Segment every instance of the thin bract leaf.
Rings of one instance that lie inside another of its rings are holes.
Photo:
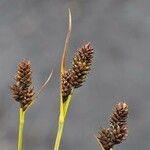
[[[61,63],[60,78],[61,79],[60,82],[60,119],[64,119],[64,106],[62,98],[62,81],[61,77],[62,79],[62,74],[64,74],[66,67],[66,57],[69,44],[70,37],[72,26],[72,20],[71,13],[70,9],[68,9],[69,13],[69,23],[68,30],[65,41],[63,53]]]
[[[50,80],[52,76],[53,72],[53,70],[52,70],[48,78],[41,87],[39,91],[35,97],[36,99],[43,90],[46,86]]]
[[[96,139],[99,145],[101,146],[102,150],[105,150],[101,143],[100,142],[95,134],[94,135],[94,136]],[[112,150],[111,148],[110,150]]]
[[[61,66],[61,73],[64,74],[66,67],[66,58],[67,52],[69,45],[70,38],[72,26],[72,20],[70,8],[68,9],[69,13],[69,23],[67,35],[65,41],[63,53],[62,57]]]
[[[32,101],[30,105],[29,105],[25,111],[25,112],[32,106],[35,101],[35,100],[43,90],[46,86],[50,80],[52,76],[53,72],[53,70],[52,70],[48,78],[43,84],[40,89],[38,93],[34,96]]]

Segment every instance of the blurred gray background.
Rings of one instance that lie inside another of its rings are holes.
[[[107,126],[109,117],[113,106],[120,101],[126,101],[129,105],[129,136],[127,140],[121,144],[115,147],[115,149],[127,150],[138,150],[149,149],[150,145],[150,65],[150,0],[55,0],[0,0],[0,149],[7,150],[17,150],[18,125],[19,119],[18,112],[19,104],[13,101],[11,96],[9,87],[11,84],[16,73],[17,63],[24,58],[29,59],[32,63],[33,77],[35,90],[38,91],[41,85],[47,78],[53,67],[54,72],[52,80],[37,100],[37,101],[27,113],[26,118],[23,150],[53,150],[57,129],[57,124],[59,112],[59,76],[60,60],[62,53],[67,30],[68,16],[67,8],[70,7],[72,11],[73,23],[73,27],[68,58],[68,67],[70,67],[73,55],[77,49],[85,42],[91,41],[95,50],[95,54],[92,69],[84,86],[76,90],[73,97],[66,122],[61,146],[61,150],[99,150],[100,148],[93,135],[98,133],[100,126]]]

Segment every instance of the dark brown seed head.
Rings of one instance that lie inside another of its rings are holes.
[[[128,134],[127,120],[128,114],[128,106],[125,102],[121,102],[119,103],[114,107],[112,115],[110,119],[110,129],[112,133],[112,140],[114,144],[115,146],[115,144],[119,144],[123,142],[123,140],[125,140]]]
[[[102,146],[103,146],[104,150],[110,150],[110,148],[112,148],[114,144],[113,145],[112,138],[112,134],[109,128],[105,128],[101,129],[101,131],[99,132],[99,136],[97,137]]]
[[[79,49],[78,50],[74,58],[73,59],[72,74],[71,83],[74,88],[78,88],[78,87],[82,86],[83,82],[84,82],[87,75],[90,70],[92,60],[93,56],[93,49],[90,43],[86,44],[81,48]]]
[[[26,110],[28,106],[32,103],[34,94],[34,89],[30,87],[32,83],[32,76],[31,65],[29,61],[25,60],[24,60],[20,62],[18,66],[18,69],[14,84],[11,86],[11,90],[13,97],[16,101],[20,103],[20,105],[24,112]]]
[[[24,89],[28,88],[32,83],[32,76],[31,65],[30,61],[26,60],[24,60],[20,62],[18,66],[18,71],[16,77],[16,81],[19,85],[20,86]]]
[[[84,45],[83,44],[82,48],[78,49],[76,54],[74,58],[74,61],[81,61],[85,62],[89,65],[91,65],[91,63],[93,56],[94,50],[92,46],[91,47],[91,43],[88,43]]]
[[[99,138],[98,136],[99,141],[102,145],[104,149],[105,150],[110,150],[111,147],[112,149],[114,145],[119,144],[123,142],[123,140],[125,140],[128,134],[127,118],[128,116],[128,106],[125,102],[121,102],[119,103],[114,107],[112,115],[110,119],[110,127],[106,129],[105,128],[100,131],[99,134]]]
[[[65,72],[62,76],[62,93],[63,103],[67,100],[68,96],[71,94],[72,88],[72,84],[71,86],[70,81],[72,74],[72,70],[68,69],[70,70],[65,71]]]
[[[114,108],[112,115],[110,119],[110,122],[112,126],[116,125],[116,124],[120,126],[123,125],[125,125],[127,123],[128,111],[128,106],[125,102],[121,102],[117,104]]]

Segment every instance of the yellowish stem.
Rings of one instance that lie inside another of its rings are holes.
[[[59,148],[60,144],[63,131],[65,120],[67,113],[68,109],[72,96],[73,95],[69,95],[65,103],[62,103],[63,107],[62,105],[63,109],[63,112],[61,109],[60,113],[58,126],[58,130],[55,143],[54,150],[59,150]]]
[[[68,108],[70,104],[72,98],[72,94],[68,96],[67,100],[64,105],[64,117],[65,119],[68,111]],[[73,94],[73,91],[72,92]]]
[[[23,140],[23,135],[24,125],[25,113],[22,109],[21,107],[20,109],[20,117],[19,130],[18,143],[18,150],[22,150]]]
[[[59,120],[58,129],[57,135],[55,143],[54,150],[59,150],[59,148],[61,140],[63,130],[64,124],[64,120]]]

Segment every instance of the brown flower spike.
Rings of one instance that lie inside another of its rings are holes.
[[[82,48],[81,48],[77,50],[77,54],[76,52],[74,59],[73,57],[73,61],[72,72],[71,81],[70,81],[72,85],[74,88],[78,88],[78,87],[82,86],[83,82],[85,82],[85,79],[87,75],[90,70],[91,62],[92,62],[93,54],[94,51],[90,43],[85,44]]]
[[[68,69],[62,76],[62,91],[63,101],[64,103],[67,99],[67,98],[71,93],[72,89],[77,88],[81,86],[82,86],[83,82],[85,82],[86,77],[90,70],[92,60],[94,51],[90,43],[86,43],[88,44],[83,45],[83,47],[77,50],[77,51],[73,59],[72,68],[73,69]]]
[[[32,103],[34,94],[35,94],[34,91],[33,87],[31,87],[32,81],[32,76],[31,65],[30,61],[26,60],[21,61],[18,65],[18,69],[14,84],[11,86],[11,90],[13,97],[16,101],[20,103],[20,106],[23,110],[24,112],[28,107],[31,103]]]
[[[110,126],[112,127],[110,127],[112,131],[113,139],[114,144],[118,144],[122,142],[124,140],[125,140],[128,134],[127,120],[128,114],[128,106],[125,102],[121,102],[119,103],[114,107],[112,115],[110,119]]]
[[[119,103],[114,107],[110,120],[110,128],[104,129],[103,129],[99,132],[99,136],[97,138],[101,144],[103,146],[104,150],[110,150],[114,145],[122,143],[123,140],[125,140],[128,134],[127,120],[128,114],[128,106],[125,102],[121,102]]]
[[[127,121],[128,113],[128,105],[126,103],[122,102],[119,103],[114,107],[112,115],[110,119],[110,124],[112,124],[112,126],[117,125],[121,125],[119,126],[124,125],[126,125]]]
[[[62,90],[63,102],[65,102],[66,101],[68,96],[70,95],[72,90],[72,86],[69,81],[72,75],[72,70],[70,69],[66,71],[65,72],[62,76]]]

